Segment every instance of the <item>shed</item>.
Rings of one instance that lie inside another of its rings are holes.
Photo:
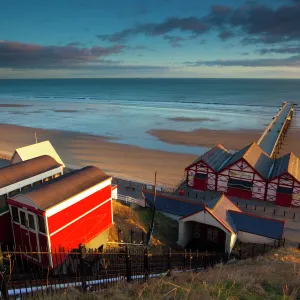
[[[271,243],[283,238],[284,221],[280,221],[275,219],[261,217],[243,212],[225,196],[223,194],[221,197],[211,201],[196,213],[182,217],[179,221],[179,229],[178,244],[186,248],[201,250],[209,250],[230,253],[234,246],[237,239],[243,242],[263,244]]]
[[[266,200],[276,202],[277,205],[286,206],[293,206],[300,207],[300,160],[293,153],[289,153],[275,160],[274,164],[271,171],[270,178],[268,185]]]
[[[230,196],[248,199],[252,198],[264,200],[265,198],[266,188],[270,169],[274,161],[254,142],[234,154],[226,161],[224,163],[218,173],[217,190],[225,193]]]
[[[6,201],[7,197],[12,197],[17,194],[23,192],[33,186],[38,185],[45,181],[61,176],[63,173],[63,166],[60,164],[51,157],[46,155],[43,155],[38,157],[10,165],[0,169],[0,228],[6,228],[6,230],[0,230],[0,241],[4,244],[12,244],[13,240],[11,231],[9,211]]]
[[[186,182],[188,186],[196,190],[200,190],[204,191],[208,189],[209,190],[216,190],[216,181],[217,173],[222,165],[224,164],[224,161],[228,160],[231,155],[221,144],[219,144],[205,153],[197,159],[185,169],[186,173]]]
[[[51,156],[53,158],[64,167],[66,167],[65,166],[63,162],[50,142],[51,141],[44,141],[38,143],[19,148],[15,150],[11,158],[10,163],[11,164],[13,164],[40,156],[45,155]]]
[[[78,244],[82,244],[89,248],[94,248],[103,246],[99,244],[99,240],[106,242],[109,228],[113,223],[112,201],[111,196],[111,184],[112,178],[96,167],[90,166],[79,170],[74,171],[15,196],[7,200],[12,218],[12,227],[14,235],[15,246],[20,247],[23,251],[28,250],[35,252],[46,251],[52,250],[53,252],[61,250],[68,251],[78,248]],[[27,253],[28,258],[46,267],[57,267],[65,258],[61,256],[35,254]]]

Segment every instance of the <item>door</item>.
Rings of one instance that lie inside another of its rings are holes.
[[[292,202],[292,194],[286,194],[277,192],[276,195],[276,205],[287,207],[290,207]]]
[[[227,195],[229,196],[236,197],[243,199],[251,199],[252,195],[252,191],[250,190],[246,190],[238,188],[228,187],[227,191]]]
[[[41,258],[39,253],[36,253],[40,251],[38,240],[38,228],[35,214],[32,213],[22,209],[19,209],[20,217],[20,234],[22,246],[21,245],[22,250],[26,252],[26,256],[33,259],[39,262]]]
[[[207,187],[207,174],[197,173],[196,175],[195,173],[194,180],[194,187],[192,187],[196,190],[206,191]]]

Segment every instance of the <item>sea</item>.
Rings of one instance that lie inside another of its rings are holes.
[[[138,146],[145,148],[198,155],[204,152],[205,148],[183,145],[174,145],[160,141],[147,132],[152,129],[166,129],[180,131],[192,131],[200,128],[221,130],[256,129],[263,131],[284,101],[288,101],[300,104],[300,80],[256,79],[150,79],[52,79],[0,80],[0,104],[8,104],[0,107],[0,123],[6,123],[46,129],[67,130],[109,137],[114,142]],[[11,104],[29,105],[24,107],[12,106]]]

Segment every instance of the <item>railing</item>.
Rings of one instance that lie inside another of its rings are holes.
[[[169,250],[161,254],[151,253],[148,248],[138,247],[130,250],[128,246],[115,249],[109,249],[102,252],[98,250],[88,250],[80,245],[77,249],[70,251],[63,249],[57,251],[33,252],[17,250],[11,251],[0,251],[0,298],[6,300],[11,297],[16,298],[20,298],[24,295],[28,297],[34,297],[34,293],[40,293],[41,296],[58,292],[71,287],[78,288],[84,292],[105,289],[117,282],[143,282],[149,278],[169,274],[172,272],[201,271],[214,266],[220,263],[225,263],[230,259],[245,259],[251,257],[253,258],[259,255],[263,255],[269,250],[283,246],[279,240],[271,245],[250,245],[249,247],[241,248],[234,252],[229,258],[227,254],[221,253],[205,253],[197,251],[173,251]],[[41,257],[41,263],[33,263],[32,257]],[[49,257],[51,257],[53,262],[54,268],[49,268]]]
[[[125,204],[132,203],[133,203],[143,207],[145,207],[145,201],[143,200],[133,198],[129,196],[126,196],[121,194],[117,194],[117,199],[114,200],[118,200],[127,203]]]

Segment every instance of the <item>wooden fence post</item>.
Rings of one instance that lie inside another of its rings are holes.
[[[172,265],[171,262],[171,258],[172,254],[171,249],[170,247],[168,250],[168,259],[167,264],[168,264],[167,268],[168,266],[168,271],[167,275],[170,276],[171,274]]]
[[[131,282],[131,265],[130,256],[130,252],[127,246],[126,247],[126,254],[125,258],[126,262],[126,276],[127,282]]]
[[[86,249],[85,248],[81,243],[79,246],[79,252],[80,270],[80,276],[82,284],[82,288],[83,292],[85,292],[87,291],[86,276],[86,269],[84,263],[84,258],[83,258],[85,254]]]
[[[144,250],[144,273],[145,279],[146,281],[149,277],[149,258],[147,246]]]
[[[186,248],[184,251],[184,258],[183,267],[183,271],[187,270],[186,269],[186,255],[187,257],[186,252]]]

